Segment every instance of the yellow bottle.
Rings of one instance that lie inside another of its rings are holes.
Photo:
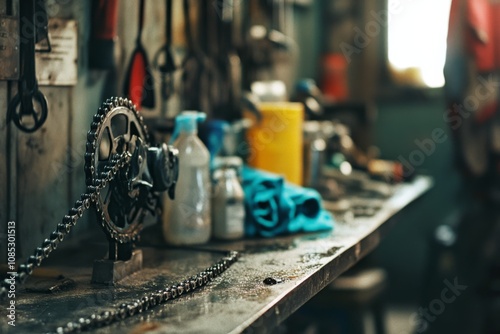
[[[245,113],[245,118],[249,118],[253,121],[253,125],[247,132],[246,136],[250,147],[250,151],[247,160],[248,165],[257,168],[283,175],[287,181],[298,185],[302,185],[303,135],[302,129],[304,116],[304,111],[302,103],[282,102],[263,102],[258,105],[262,118],[259,122],[254,114]]]

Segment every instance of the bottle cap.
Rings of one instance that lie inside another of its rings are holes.
[[[175,127],[174,132],[170,140],[170,144],[177,139],[178,135],[182,132],[187,132],[189,133],[197,131],[198,126],[197,125],[198,123],[203,122],[206,118],[206,114],[202,112],[194,111],[184,111],[176,117],[175,122]]]

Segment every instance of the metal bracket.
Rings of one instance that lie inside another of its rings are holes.
[[[92,277],[92,283],[109,285],[113,285],[122,279],[142,269],[143,255],[141,250],[134,250],[130,259],[125,261],[116,261],[107,259],[97,260],[94,263]]]

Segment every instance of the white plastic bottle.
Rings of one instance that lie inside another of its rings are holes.
[[[211,219],[210,206],[211,184],[209,165],[210,161],[210,153],[197,135],[197,123],[205,120],[206,116],[203,112],[185,111],[176,118],[175,128],[173,138],[173,144],[179,151],[179,175],[174,200],[166,199],[166,206],[162,216],[164,238],[167,243],[174,245],[186,245],[206,243],[209,239],[211,234]]]

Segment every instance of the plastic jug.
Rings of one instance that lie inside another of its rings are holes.
[[[211,225],[210,202],[211,191],[210,166],[210,155],[207,149],[197,135],[197,123],[205,120],[206,116],[203,112],[185,111],[176,117],[174,133],[171,140],[173,144],[179,151],[179,176],[176,188],[175,200],[166,199],[165,208],[162,216],[164,237],[167,243],[174,245],[187,245],[204,243],[209,240],[211,233]]]
[[[247,162],[250,166],[283,175],[287,181],[298,185],[302,185],[303,145],[303,138],[302,129],[304,117],[304,109],[303,104],[299,103],[285,102],[265,102],[258,105],[262,117],[260,121],[253,114],[245,113],[245,117],[251,119],[254,124],[249,129],[246,136],[250,147],[249,154]]]

